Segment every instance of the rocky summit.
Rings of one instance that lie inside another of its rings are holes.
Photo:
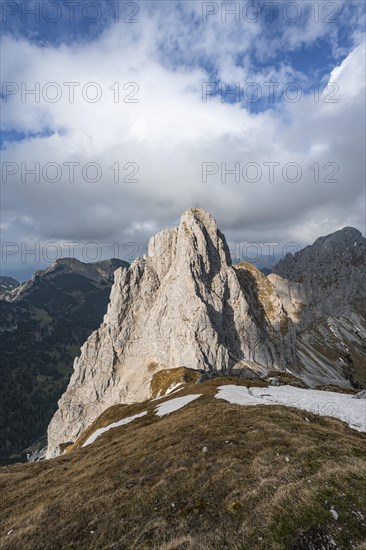
[[[128,269],[119,269],[115,272],[108,310],[99,329],[93,332],[81,349],[81,355],[75,360],[74,371],[67,389],[59,402],[59,407],[48,429],[48,457],[57,456],[65,444],[73,442],[104,411],[113,405],[144,401],[152,396],[151,381],[158,372],[183,366],[214,375],[262,376],[274,370],[296,373],[309,385],[336,383],[345,386],[354,384],[352,365],[365,360],[365,322],[360,312],[365,292],[361,289],[365,274],[365,239],[355,230],[346,229],[339,239],[324,238],[293,257],[287,256],[268,277],[246,262],[232,266],[228,246],[213,217],[206,210],[188,209],[182,216],[178,228],[163,230],[149,240],[147,257],[136,259]],[[328,347],[322,343],[327,333],[332,340]],[[334,305],[330,306],[333,293]]]

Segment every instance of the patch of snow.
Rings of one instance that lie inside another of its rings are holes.
[[[182,382],[178,383],[177,383],[170,386],[167,390],[165,395],[168,395],[172,393],[182,385]]]
[[[183,385],[183,383],[177,383],[177,384],[170,386],[164,395],[161,395],[161,391],[160,389],[156,397],[150,400],[153,401],[160,400],[164,398],[168,395],[178,392],[181,388],[179,387]]]
[[[354,399],[353,395],[341,393],[299,388],[287,385],[277,387],[271,386],[267,388],[252,387],[247,389],[245,386],[227,385],[218,387],[216,398],[223,399],[233,404],[244,405],[282,405],[297,408],[301,410],[305,410],[321,416],[331,416],[344,421],[352,428],[358,431],[366,432],[366,403],[364,399]]]
[[[330,511],[330,513],[336,521],[337,520],[338,520],[339,515],[338,515],[337,511],[332,508]]]
[[[95,441],[99,436],[113,428],[115,428],[129,423],[138,418],[145,416],[147,413],[147,411],[145,411],[129,417],[128,417],[116,422],[112,423],[109,425],[105,427],[98,429],[86,440],[82,446],[83,447],[87,447],[85,446],[89,445]]]
[[[155,410],[155,414],[160,417],[175,411],[183,407],[201,396],[201,394],[189,395],[169,400],[157,406]]]

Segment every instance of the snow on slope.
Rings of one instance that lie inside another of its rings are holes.
[[[129,423],[136,419],[146,415],[148,411],[145,411],[129,417],[128,417],[116,422],[112,423],[105,427],[96,430],[85,442],[82,446],[83,447],[89,445],[95,441],[98,437],[107,431],[113,428],[121,426]]]
[[[193,395],[188,395],[170,400],[163,403],[157,406],[155,410],[155,414],[160,417],[180,409],[194,400],[201,396],[201,394],[197,394]]]
[[[155,414],[160,417],[180,409],[194,400],[201,396],[201,394],[194,395],[189,395],[178,398],[176,398],[158,405],[155,410]],[[138,418],[145,416],[147,414],[147,410],[116,422],[114,422],[105,427],[97,429],[84,443],[81,447],[86,447],[92,443],[101,435],[110,429],[118,427],[129,423]]]
[[[215,398],[222,399],[234,404],[243,405],[282,405],[296,408],[324,416],[331,416],[344,421],[352,428],[366,433],[366,400],[361,398],[355,399],[353,395],[325,391],[305,389],[289,386],[254,387],[250,388],[234,385],[219,386]],[[180,409],[201,396],[201,394],[191,394],[166,401],[158,405],[154,411],[156,416],[161,417],[176,411]],[[145,416],[148,412],[145,411],[112,423],[105,427],[96,430],[84,443],[83,447],[91,444],[101,435],[110,429],[127,424],[138,418]]]
[[[297,388],[288,385],[264,388],[255,387],[249,388],[244,386],[228,385],[218,387],[216,398],[223,399],[233,404],[246,405],[283,405],[300,409],[324,416],[331,416],[344,421],[353,429],[364,432],[366,431],[366,401],[362,399],[354,399],[353,395],[334,392]]]

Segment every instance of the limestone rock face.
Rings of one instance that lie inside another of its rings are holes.
[[[61,445],[73,441],[106,409],[115,404],[142,401],[152,396],[151,382],[155,373],[168,369],[184,367],[208,373],[255,374],[263,375],[272,370],[286,370],[299,377],[308,385],[331,384],[362,387],[366,381],[366,333],[365,308],[366,240],[357,229],[347,228],[321,239],[294,255],[289,254],[275,266],[268,277],[246,261],[232,267],[228,247],[212,216],[202,209],[189,209],[183,214],[178,228],[162,231],[150,239],[147,256],[134,261],[128,269],[116,269],[107,313],[101,326],[87,340],[74,364],[74,371],[67,390],[59,401],[59,407],[48,429],[48,458],[59,454]]]
[[[288,253],[273,269],[273,273],[280,276],[289,282],[289,290],[294,297],[307,306],[302,316],[302,320],[307,322],[315,317],[321,317],[325,315],[349,315],[352,310],[357,309],[361,314],[365,312],[366,294],[365,276],[366,270],[366,240],[358,230],[354,228],[346,227],[327,236],[318,238],[314,243],[293,255]]]
[[[366,380],[366,240],[357,229],[346,227],[327,236],[318,238],[314,243],[293,255],[289,254],[273,268],[273,273],[268,278],[274,286],[285,308],[296,327],[296,337],[297,359],[293,369],[310,385],[322,384],[353,385],[365,388]]]
[[[59,444],[74,441],[83,430],[107,408],[114,404],[145,400],[151,396],[150,382],[154,373],[162,369],[184,366],[203,371],[225,373],[248,366],[261,372],[274,369],[283,369],[294,360],[293,328],[271,283],[260,272],[253,273],[244,266],[232,266],[227,244],[211,215],[200,209],[190,209],[183,214],[178,228],[163,231],[150,239],[147,258],[135,260],[128,270],[118,269],[115,273],[108,311],[100,328],[92,334],[82,348],[80,357],[75,360],[74,371],[67,390],[59,402],[59,407],[48,429],[48,457],[59,454]],[[263,288],[259,293],[257,280],[259,276]]]

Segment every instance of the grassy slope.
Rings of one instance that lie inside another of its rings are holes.
[[[4,504],[0,528],[0,548],[74,549],[95,548],[225,549],[293,550],[366,548],[362,543],[366,533],[366,435],[352,430],[340,421],[278,406],[239,407],[213,398],[217,385],[234,382],[228,378],[189,385],[182,390],[159,401],[110,408],[76,444],[72,451],[54,460],[33,464],[9,466],[0,470],[0,487]],[[182,409],[162,418],[153,415],[154,408],[161,402],[188,393],[204,393],[202,397]],[[96,428],[147,409],[149,414],[129,424],[109,431],[85,448],[80,448],[86,437]],[[329,512],[332,505],[339,514],[337,522]],[[338,545],[332,546],[331,537]],[[235,380],[241,384],[251,383]]]

